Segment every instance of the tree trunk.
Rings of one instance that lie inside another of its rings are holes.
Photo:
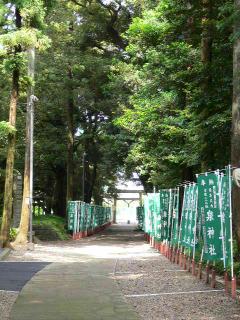
[[[15,155],[16,135],[16,131],[9,133],[8,138],[8,147],[6,165],[5,183],[4,194],[4,201],[2,221],[1,231],[0,238],[0,246],[2,247],[9,246],[9,236],[11,223],[13,200],[13,179],[14,161]],[[14,129],[16,126],[16,120],[17,106],[19,95],[19,68],[15,67],[12,74],[12,86],[10,102],[9,117],[9,123]],[[15,12],[16,20],[16,25],[17,29],[21,29],[21,17],[20,12],[17,7]],[[15,49],[15,54],[19,53],[21,50],[20,46]]]
[[[211,20],[212,16],[212,0],[202,0],[203,11],[202,24],[202,30],[201,51],[201,59],[204,64],[208,65],[212,60],[212,41],[213,43],[212,34],[212,24]]]
[[[54,190],[53,199],[53,213],[56,215],[64,217],[66,216],[66,200],[65,202],[66,196],[66,190],[64,187],[66,184],[66,173],[65,168],[58,167],[56,173],[56,178]]]
[[[66,198],[67,202],[71,200],[73,200],[73,186],[74,166],[74,161],[73,157],[74,151],[74,125],[73,120],[74,106],[73,93],[72,82],[73,78],[72,69],[70,65],[68,71],[69,82],[69,86],[67,110],[67,196]]]
[[[203,100],[202,106],[200,111],[202,120],[204,123],[210,112],[211,111],[208,106],[210,100],[211,92],[211,88],[212,76],[211,72],[212,56],[213,34],[212,16],[213,6],[212,0],[202,0],[202,18],[201,53],[201,59],[203,66],[202,94]],[[209,169],[209,163],[212,163],[212,159],[213,153],[209,154],[208,150],[203,150],[203,154],[201,162],[201,171],[205,171]],[[205,128],[201,129],[205,131]]]
[[[33,112],[32,108],[33,100],[33,87],[34,86],[30,85],[28,91],[27,104],[26,127],[26,137],[25,158],[24,179],[23,196],[21,216],[20,226],[19,227],[19,231],[14,244],[23,244],[27,243],[28,239],[29,223],[30,216],[32,213],[32,180],[31,171],[32,171],[30,162],[31,158],[31,145],[32,141],[31,134],[31,126],[32,128],[31,119],[31,113]],[[33,81],[34,79],[35,50],[32,48],[28,50],[28,75]]]
[[[85,194],[84,201],[87,203],[91,203],[92,195],[93,195],[93,191],[97,175],[97,166],[96,162],[93,166],[92,172],[89,171],[91,170],[90,168],[88,162],[86,166],[85,165],[86,171],[85,189]]]
[[[231,153],[231,162],[234,167],[240,167],[240,36],[239,38],[240,30],[240,21],[238,17],[237,13],[234,25],[234,35],[236,36],[234,44],[233,55],[233,92],[232,115],[232,130]],[[239,249],[240,247],[240,189],[234,186],[233,191],[233,225],[234,233],[237,239]],[[235,13],[240,12],[240,0],[235,0]]]

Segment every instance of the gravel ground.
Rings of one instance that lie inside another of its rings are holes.
[[[189,273],[180,269],[178,265],[174,265],[144,242],[142,234],[129,230],[123,231],[116,229],[111,229],[102,234],[78,241],[45,242],[36,245],[34,251],[29,251],[23,250],[12,252],[7,259],[9,261],[35,261],[58,262],[86,262],[90,259],[96,258],[103,258],[116,259],[115,278],[122,293],[126,296],[127,301],[134,306],[141,319],[150,320],[217,320],[223,320],[240,319],[240,305],[227,296],[221,291],[215,292],[211,290],[210,286],[205,285],[203,281],[199,281]],[[5,309],[10,308],[16,298],[17,294],[12,294],[9,305]],[[145,294],[146,296],[129,297],[129,295],[138,295]],[[6,319],[0,316],[0,320]],[[0,301],[0,312],[2,307]],[[148,294],[158,294],[152,296]],[[204,291],[199,293],[196,291]]]
[[[128,300],[136,309],[141,318],[147,320],[174,320],[178,319],[185,320],[207,320],[214,319],[221,320],[240,319],[240,304],[228,297],[221,291],[215,292],[208,286],[194,277],[189,273],[180,269],[179,266],[170,263],[168,259],[149,248],[148,250],[155,252],[156,255],[147,259],[133,258],[135,259],[120,259],[117,264],[115,274],[119,287]],[[129,297],[129,295],[140,295],[143,294],[148,295],[143,297],[139,296]],[[221,290],[221,284],[216,289]]]
[[[3,320],[9,320],[9,314],[12,307],[12,306],[17,298],[18,294],[18,292],[0,291],[0,319]]]

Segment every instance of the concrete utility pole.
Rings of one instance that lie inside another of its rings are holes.
[[[29,115],[30,121],[29,126],[29,130],[30,142],[29,140],[30,148],[30,155],[29,160],[30,164],[29,185],[29,238],[31,244],[33,241],[33,232],[32,228],[33,212],[33,168],[34,148],[33,144],[34,130],[34,102],[39,100],[34,96],[34,87],[32,84],[30,89],[29,106]],[[33,81],[34,80],[35,66],[35,48],[31,48],[28,50],[29,64],[29,76],[32,80]]]
[[[33,236],[32,228],[33,190],[33,144],[34,122],[34,102],[39,101],[34,95],[34,87],[33,80],[34,82],[35,60],[35,48],[30,48],[27,50],[28,56],[28,78],[33,82],[29,84],[27,103],[26,131],[26,145],[25,158],[24,181],[24,185],[22,206],[21,219],[19,230],[15,243],[27,243],[28,234],[29,232],[29,241],[32,245]]]

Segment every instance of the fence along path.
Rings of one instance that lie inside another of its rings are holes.
[[[229,166],[222,170],[218,170],[197,175],[197,183],[188,183],[183,185],[183,198],[180,204],[180,188],[161,190],[156,193],[150,193],[144,197],[144,207],[138,209],[138,216],[140,220],[140,224],[145,232],[146,240],[174,263],[179,263],[185,270],[187,269],[200,279],[202,276],[202,264],[206,263],[206,282],[209,282],[209,275],[211,272],[211,285],[214,289],[216,285],[216,264],[221,267],[224,273],[225,287],[226,293],[229,293],[229,286],[231,286],[231,293],[234,300],[237,296],[236,281],[234,270],[233,245],[231,192],[232,190],[232,168]],[[198,264],[198,270],[196,270],[196,261]]]

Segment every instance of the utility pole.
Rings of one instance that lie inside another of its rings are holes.
[[[30,88],[29,107],[30,126],[29,130],[30,134],[29,133],[30,139],[29,143],[30,145],[30,155],[29,159],[30,163],[29,186],[29,239],[31,245],[33,241],[33,240],[32,219],[33,221],[33,165],[34,149],[33,145],[34,127],[34,101],[37,101],[37,99],[34,95],[34,90],[33,83]],[[28,53],[29,61],[29,75],[33,82],[34,79],[35,63],[35,50],[34,48],[30,48]]]
[[[32,225],[33,205],[33,151],[34,153],[33,146],[34,122],[34,102],[39,101],[34,95],[34,87],[33,80],[34,82],[35,64],[35,48],[30,48],[27,50],[28,56],[28,78],[33,82],[29,84],[27,103],[26,131],[26,145],[25,158],[24,181],[23,200],[22,204],[21,221],[20,223],[19,232],[15,241],[17,243],[27,243],[28,233],[29,231],[29,239],[30,245],[32,245],[33,239]]]

